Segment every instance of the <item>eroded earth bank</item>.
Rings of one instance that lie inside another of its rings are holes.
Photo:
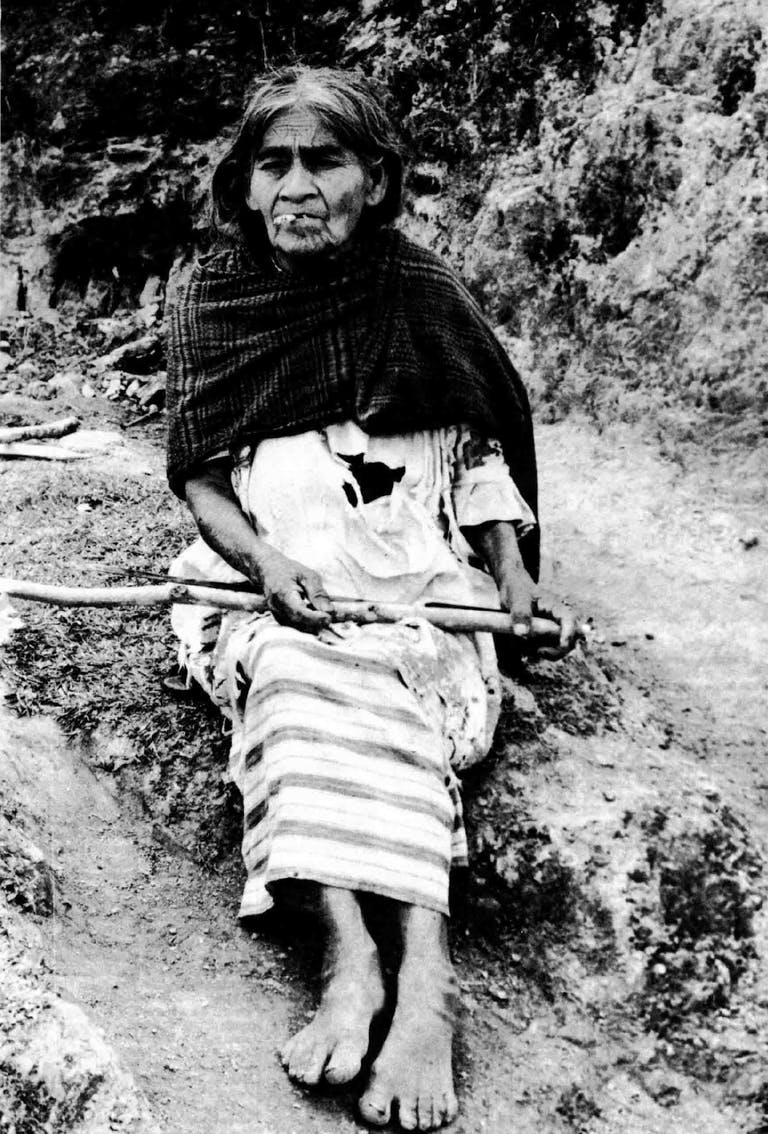
[[[766,760],[768,327],[768,10],[764,0],[498,0],[493,5],[372,0],[280,5],[234,0],[8,3],[4,5],[4,206],[0,276],[0,427],[78,416],[80,429],[58,443],[71,461],[0,457],[0,572],[51,583],[125,583],[124,569],[162,571],[193,531],[163,480],[164,323],[195,253],[206,246],[205,187],[254,72],[292,56],[360,66],[386,83],[410,140],[405,226],[460,269],[528,383],[537,413],[548,582],[594,624],[586,644],[560,665],[509,663],[504,717],[488,764],[465,787],[474,866],[456,896],[455,946],[463,997],[456,1065],[464,1134],[760,1134],[768,1130],[768,1021]],[[163,611],[65,610],[19,602],[0,613],[0,963],[0,1129],[19,1134],[352,1132],[353,1093],[311,1098],[288,1084],[275,1051],[312,1005],[317,956],[300,925],[237,926],[239,804],[226,778],[226,737],[204,703],[170,698],[160,683],[175,659]]]
[[[765,1043],[768,1031],[764,694],[766,542],[759,540],[761,473],[756,457],[742,461],[737,479],[690,453],[668,462],[623,427],[602,432],[572,421],[539,429],[550,582],[595,621],[591,640],[567,661],[512,667],[497,744],[484,771],[466,786],[474,866],[457,904],[455,946],[463,991],[456,1066],[463,1108],[458,1130],[578,1132],[759,1131],[766,1129]],[[21,621],[3,650],[2,849],[4,1123],[17,1131],[331,1131],[356,1129],[351,1093],[312,1099],[287,1082],[275,1056],[280,1042],[310,1009],[318,958],[300,925],[238,926],[234,920],[239,882],[237,801],[224,779],[226,740],[205,704],[170,699],[159,684],[174,655],[163,612],[72,611],[15,602]],[[190,533],[189,521],[163,486],[160,426],[121,429],[125,408],[75,397],[46,403],[5,396],[3,420],[51,418],[73,409],[85,416],[82,438],[107,447],[73,462],[3,461],[3,571],[27,577],[84,583],[107,566],[161,568]]]

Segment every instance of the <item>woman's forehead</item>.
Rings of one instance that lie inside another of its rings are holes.
[[[314,111],[304,106],[296,106],[277,115],[268,128],[263,136],[260,149],[286,148],[292,151],[300,149],[335,146],[342,146],[338,138],[320,119]]]

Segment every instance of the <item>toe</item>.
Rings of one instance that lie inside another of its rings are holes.
[[[402,1129],[407,1130],[416,1130],[419,1126],[417,1107],[415,1100],[401,1100],[399,1107],[399,1123]]]
[[[458,1102],[453,1091],[449,1091],[443,1097],[443,1104],[441,1116],[442,1123],[446,1125],[454,1121],[458,1113]]]
[[[295,1037],[291,1037],[283,1046],[278,1053],[280,1061],[283,1067],[287,1068],[292,1060],[295,1045],[294,1041]]]
[[[325,1077],[328,1082],[334,1085],[338,1085],[350,1082],[359,1073],[361,1065],[361,1053],[357,1045],[339,1043],[334,1050],[325,1069]]]
[[[431,1096],[419,1099],[417,1108],[418,1116],[418,1129],[421,1131],[426,1131],[434,1129],[441,1124],[441,1119],[439,1115],[436,1115]]]
[[[391,1110],[391,1098],[385,1094],[371,1091],[363,1095],[359,1101],[358,1106],[361,1117],[370,1124],[377,1126],[384,1126],[389,1122]]]
[[[312,1049],[308,1043],[299,1036],[294,1043],[288,1055],[287,1062],[288,1076],[299,1081],[304,1081],[304,1075],[311,1061]]]
[[[322,1076],[327,1057],[327,1053],[324,1047],[318,1046],[310,1050],[306,1058],[298,1062],[295,1077],[307,1085],[316,1085],[320,1080]]]

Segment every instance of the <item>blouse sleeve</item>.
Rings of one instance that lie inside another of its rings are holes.
[[[503,454],[501,443],[496,439],[486,437],[470,426],[462,425],[456,431],[452,491],[455,514],[460,527],[468,527],[496,521],[514,522],[519,537],[536,526],[535,516],[521,495],[511,475]]]

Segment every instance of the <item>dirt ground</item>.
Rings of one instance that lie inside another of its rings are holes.
[[[311,1010],[317,959],[311,940],[300,940],[291,924],[240,927],[235,920],[240,873],[233,841],[203,867],[180,826],[166,825],[146,805],[146,781],[134,774],[136,735],[123,742],[107,727],[83,748],[39,708],[58,695],[36,683],[37,700],[11,699],[2,714],[9,750],[17,754],[10,787],[28,802],[60,881],[51,916],[36,918],[55,989],[85,1007],[133,1074],[164,1134],[263,1132],[267,1134],[327,1134],[357,1130],[351,1091],[311,1097],[288,1082],[277,1061],[276,1048]],[[623,427],[598,433],[584,423],[570,421],[538,428],[547,580],[594,622],[601,657],[609,659],[626,704],[649,706],[637,727],[598,728],[562,744],[560,771],[542,770],[542,791],[573,760],[584,758],[600,775],[593,782],[579,775],[572,810],[621,809],[623,789],[635,774],[646,794],[662,802],[692,776],[706,797],[733,811],[748,834],[753,855],[765,860],[768,849],[766,738],[768,533],[765,529],[765,466],[758,453],[667,453]],[[456,1064],[462,1109],[457,1133],[690,1134],[700,1129],[757,1134],[768,1129],[768,1090],[757,1081],[768,1035],[768,975],[760,914],[755,924],[757,954],[737,997],[706,1019],[701,1044],[711,1048],[710,1076],[682,1060],[673,1040],[616,1006],[620,979],[605,969],[587,980],[562,947],[556,988],[530,976],[524,926],[511,933],[475,932],[471,920],[460,919],[455,948],[463,995]],[[3,569],[42,578],[59,553],[62,500],[72,505],[70,553],[92,563],[131,558],[130,498],[114,531],[106,517],[105,470],[141,484],[161,479],[160,429],[151,425],[149,435],[127,430],[112,453],[60,466],[18,461],[0,463],[0,486],[7,530],[0,534]],[[158,513],[151,559],[165,559],[164,534],[173,527],[167,557],[189,528]],[[184,799],[221,779],[222,764],[189,764]],[[6,659],[5,687],[25,689],[25,655],[17,650]],[[728,1062],[749,1065],[751,1086],[734,1089]],[[115,425],[117,410],[94,407],[87,424]],[[44,614],[18,602],[21,617],[39,627]],[[731,1042],[738,1024],[740,1045],[718,1062],[716,1049]],[[105,675],[122,661],[119,635]],[[86,647],[81,629],[70,644],[74,656]],[[134,642],[133,623],[125,620],[126,647]],[[172,724],[178,708],[164,706]]]

